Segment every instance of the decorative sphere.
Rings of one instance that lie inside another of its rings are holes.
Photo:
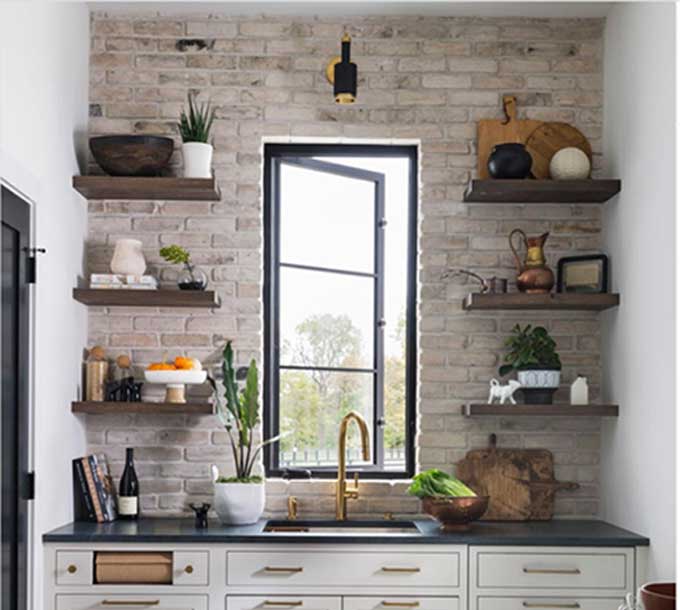
[[[588,156],[581,149],[574,147],[568,147],[560,150],[554,154],[550,161],[549,168],[551,178],[555,180],[566,180],[587,179],[590,174],[591,165]]]

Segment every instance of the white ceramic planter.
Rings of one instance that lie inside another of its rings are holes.
[[[264,482],[258,483],[216,483],[219,473],[217,466],[211,465],[214,487],[214,501],[213,506],[221,522],[226,525],[242,525],[256,523],[263,514],[265,505],[265,487]]]
[[[184,167],[183,172],[183,176],[187,178],[209,178],[212,176],[211,169],[213,150],[212,145],[200,142],[188,142],[182,144],[182,152]]]
[[[142,242],[134,239],[119,239],[116,242],[112,259],[110,265],[111,270],[114,274],[127,275],[142,276],[146,269],[146,263],[142,248]]]
[[[525,370],[523,371],[518,371],[518,380],[523,388],[557,388],[560,384],[560,370]]]

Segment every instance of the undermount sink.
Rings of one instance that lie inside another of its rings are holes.
[[[378,534],[387,535],[419,534],[419,528],[411,521],[308,521],[268,520],[262,532],[273,534],[285,534],[316,535],[320,534],[357,536]]]

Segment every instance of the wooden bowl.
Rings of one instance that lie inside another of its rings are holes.
[[[114,176],[158,176],[168,164],[172,155],[174,144],[172,138],[146,135],[113,135],[92,137],[89,142],[90,149],[97,163],[108,174]]]
[[[645,610],[674,610],[676,597],[676,587],[675,583],[647,583],[640,588],[639,595]]]
[[[427,497],[422,499],[422,507],[424,512],[431,516],[441,524],[440,529],[445,532],[456,532],[465,531],[470,528],[470,522],[477,520],[486,512],[489,502],[489,496],[476,496],[474,497]]]

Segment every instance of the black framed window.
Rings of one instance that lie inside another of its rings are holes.
[[[265,330],[264,426],[266,439],[283,434],[281,440],[265,447],[265,467],[267,476],[281,476],[285,470],[309,470],[317,477],[334,476],[337,466],[337,442],[339,421],[350,410],[359,411],[371,429],[371,459],[365,462],[361,456],[358,434],[353,429],[348,442],[348,470],[370,478],[407,478],[414,473],[416,357],[416,280],[417,148],[412,146],[266,144],[265,149]]]

